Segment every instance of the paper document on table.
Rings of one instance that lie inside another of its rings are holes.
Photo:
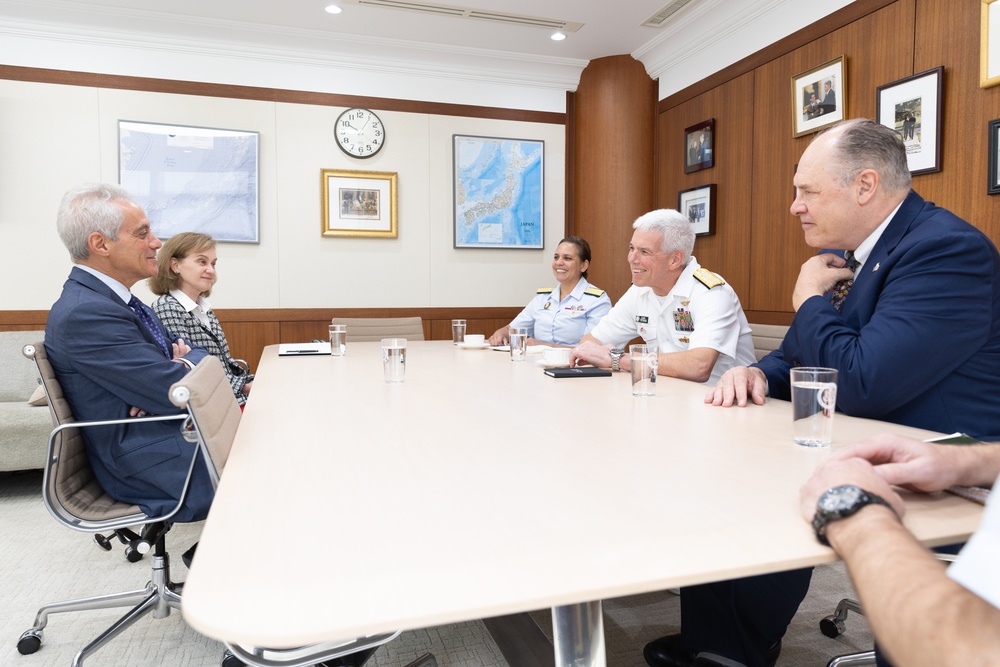
[[[327,355],[331,355],[331,344],[327,341],[317,341],[319,342],[283,344],[279,344],[279,356]]]
[[[981,487],[971,486],[954,486],[945,490],[951,493],[980,504],[985,504],[990,494],[990,489]],[[929,442],[940,444],[967,445],[970,444],[982,444],[982,442],[963,433],[956,432],[950,435],[926,440]]]

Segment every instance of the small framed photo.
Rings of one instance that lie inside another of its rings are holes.
[[[714,117],[685,129],[685,140],[684,173],[690,173],[714,167]]]
[[[793,138],[812,133],[843,120],[847,117],[845,56],[841,56],[818,67],[793,77],[792,84]]]
[[[906,147],[908,165],[913,175],[940,171],[942,124],[941,103],[944,67],[938,67],[933,69],[901,79],[877,88],[877,106],[876,117],[879,123],[896,131],[902,138]]]
[[[988,155],[988,184],[987,193],[991,195],[1000,194],[1000,119],[996,119],[989,122]]]
[[[714,235],[715,231],[715,220],[716,184],[709,184],[678,192],[678,211],[685,215],[694,227],[696,236]]]
[[[378,172],[331,170],[321,170],[322,207],[322,237],[358,237],[397,238],[397,172]]]

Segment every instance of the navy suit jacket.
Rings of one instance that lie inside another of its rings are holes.
[[[155,415],[180,414],[180,410],[168,400],[169,386],[185,377],[187,366],[168,360],[153,337],[131,309],[105,283],[75,266],[48,316],[44,348],[76,419],[88,421],[127,418],[132,405]],[[84,438],[94,471],[103,488],[113,498],[138,505],[145,512],[159,515],[173,507],[180,496],[195,448],[181,436],[179,420],[170,422],[125,424],[83,429]],[[214,494],[203,464],[199,462],[184,506],[173,521],[196,521],[204,518]],[[193,348],[186,358],[196,363],[207,354],[200,348]],[[173,339],[164,329],[164,339]]]
[[[944,432],[963,432],[982,438],[1000,437],[1000,402],[995,395],[1000,381],[1000,256],[992,242],[981,232],[948,211],[929,203],[911,191],[877,242],[838,313],[826,296],[809,297],[798,310],[780,348],[755,364],[765,372],[771,397],[790,399],[789,369],[794,366],[819,366],[839,369],[837,407],[843,413]]]

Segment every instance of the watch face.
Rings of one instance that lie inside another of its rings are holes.
[[[375,155],[384,146],[385,134],[383,124],[376,114],[367,109],[353,108],[344,112],[339,116],[336,124],[335,133],[338,145],[345,153],[354,157],[367,158]]]
[[[844,485],[827,490],[820,498],[818,504],[821,509],[830,512],[837,512],[852,507],[859,499],[862,493],[861,489],[852,485]]]

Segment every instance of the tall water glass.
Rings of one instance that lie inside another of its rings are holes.
[[[527,353],[527,339],[528,337],[527,328],[521,327],[511,327],[509,330],[509,345],[511,360],[516,362],[525,361]]]
[[[656,379],[658,367],[658,347],[651,345],[630,345],[629,350],[630,356],[629,360],[632,379],[632,395],[638,397],[656,396]]]
[[[345,356],[346,352],[346,325],[342,324],[332,324],[328,326],[330,344],[331,342],[331,356]]]
[[[403,383],[405,378],[406,347],[408,342],[403,338],[387,338],[381,340],[381,345],[384,375],[384,379],[386,383]]]
[[[825,447],[831,444],[837,389],[837,377],[838,373],[836,369],[816,367],[800,367],[791,369],[791,388],[793,412],[793,439],[797,444],[813,447]]]
[[[453,319],[452,324],[453,344],[457,345],[463,343],[466,332],[466,319]]]

